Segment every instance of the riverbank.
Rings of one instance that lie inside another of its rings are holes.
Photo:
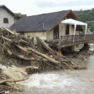
[[[40,44],[39,41],[36,45],[32,40],[33,39],[26,38],[23,36],[18,35],[11,31],[6,29],[7,28],[3,28],[3,30],[1,30],[2,34],[3,37],[0,37],[1,38],[0,47],[0,64],[7,66],[4,70],[1,65],[0,71],[0,75],[2,75],[0,80],[1,82],[0,86],[2,87],[1,89],[2,91],[3,86],[1,85],[9,86],[9,89],[11,86],[11,88],[19,91],[18,85],[27,86],[27,84],[31,85],[35,85],[35,84],[38,80],[38,84],[41,88],[40,84],[40,80],[43,78],[45,78],[44,80],[47,78],[48,79],[52,77],[53,79],[47,81],[50,81],[49,84],[54,80],[55,75],[52,74],[50,75],[47,74],[46,77],[44,76],[45,74],[43,73],[46,73],[54,71],[61,71],[67,69],[68,71],[68,69],[72,70],[77,69],[86,69],[88,59],[87,59],[90,55],[94,54],[94,52],[92,51],[88,51],[89,47],[86,43],[83,48],[80,52],[71,52],[63,54],[63,52],[57,52],[57,50],[54,50],[48,46],[44,43],[45,45],[44,47],[42,44],[40,48],[38,44]],[[25,82],[21,81],[28,76],[30,76],[28,80],[25,79]],[[56,74],[57,76],[55,77],[59,77],[58,80],[61,77],[57,74]],[[31,76],[27,74],[32,74],[32,76]],[[14,77],[14,73],[16,76],[16,77]],[[29,81],[33,81],[34,83],[31,82]],[[33,80],[36,79],[37,77],[37,80]],[[17,85],[15,86],[14,84],[15,84]],[[25,75],[22,74],[24,73]],[[61,79],[63,78],[62,76]],[[19,42],[18,40],[19,38]],[[24,71],[23,69],[24,67]],[[22,79],[21,78],[22,75]],[[16,81],[14,81],[15,79]],[[17,82],[15,83],[13,82]],[[45,86],[44,84],[43,86]],[[36,74],[37,73],[39,74]],[[17,76],[17,79],[16,78]]]
[[[14,92],[10,94],[28,94],[26,93],[31,94],[31,93],[34,94],[49,94],[47,93],[52,94],[94,94],[94,72],[93,74],[94,70],[94,55],[91,55],[91,56],[87,58],[88,62],[87,67],[87,69],[81,70],[65,70],[48,72],[39,74],[35,74],[31,76],[31,79],[24,88],[27,89],[23,92]]]

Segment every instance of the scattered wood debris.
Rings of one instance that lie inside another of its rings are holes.
[[[11,89],[11,88],[16,90],[20,90],[16,83],[17,82],[25,80],[28,75],[26,74],[31,73],[29,74],[34,73],[45,71],[54,70],[58,70],[68,68],[72,68],[72,66],[73,66],[77,67],[79,65],[75,66],[74,62],[73,57],[77,60],[79,57],[79,56],[76,58],[74,54],[74,56],[71,56],[71,58],[63,56],[60,52],[58,52],[50,47],[51,46],[47,45],[48,44],[37,37],[37,45],[34,44],[33,39],[27,38],[22,35],[20,35],[9,30],[9,29],[2,27],[0,31],[0,50],[7,58],[11,59],[13,65],[10,64],[6,60],[6,64],[7,66],[11,65],[12,67],[12,71],[9,69],[6,70],[0,69],[0,88],[3,87],[5,87],[5,90]],[[14,65],[25,65],[25,71],[22,70],[15,66]],[[84,59],[81,56],[79,60]],[[17,72],[21,73],[20,74],[19,77]],[[10,74],[10,73],[15,75],[16,76],[10,75]],[[55,43],[54,46],[55,48]],[[16,63],[15,61],[16,59]],[[16,74],[15,72],[16,70]]]
[[[22,63],[22,61],[25,62],[29,62],[30,64],[28,65],[33,66],[37,65],[36,67],[40,68],[39,69],[39,70],[43,70],[47,68],[46,67],[52,70],[53,69],[62,69],[63,67],[64,64],[65,66],[65,62],[63,63],[62,55],[61,57],[57,56],[55,51],[50,48],[46,43],[37,37],[38,43],[44,47],[48,52],[46,53],[42,53],[42,51],[40,52],[41,51],[37,49],[39,49],[37,45],[36,47],[32,41],[31,40],[33,39],[25,38],[25,37],[15,33],[3,27],[2,26],[0,33],[0,43],[2,46],[3,53],[9,57],[12,57],[21,61]],[[47,54],[50,53],[49,55]],[[37,63],[34,63],[35,62]]]
[[[17,68],[19,67],[14,66],[15,64],[14,62],[12,66],[12,67],[4,69],[0,69],[0,87],[2,87],[2,86],[6,88],[5,90],[10,89],[19,90],[20,92],[20,88],[17,86],[16,82],[19,82],[25,80],[28,75],[26,74],[29,73],[35,73],[43,71],[54,70],[65,68],[62,66],[66,65],[68,66],[65,61],[63,64],[63,59],[60,57],[56,55],[56,51],[52,50],[46,43],[37,37],[37,43],[44,47],[41,49],[37,44],[37,46],[33,43],[33,39],[25,38],[25,37],[13,32],[6,28],[2,27],[0,31],[0,44],[1,50],[4,54],[6,57],[13,58],[19,62],[17,62],[18,64],[16,65],[21,65],[23,62],[23,66],[25,64],[27,64],[25,71],[22,71],[24,70]],[[47,53],[45,53],[41,50],[43,49],[46,49],[47,51]]]
[[[5,92],[7,90],[16,90],[21,91],[21,90],[16,83],[19,82],[27,80],[28,75],[27,74],[24,70],[21,69],[16,67],[17,66],[12,65],[14,66],[10,67],[6,68],[8,67],[2,68],[0,68],[0,89],[1,87],[0,91],[3,92]],[[2,88],[5,87],[4,89]]]

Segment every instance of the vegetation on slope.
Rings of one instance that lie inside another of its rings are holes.
[[[90,9],[92,10],[83,10],[85,11],[82,10],[78,11],[74,11],[74,13],[79,21],[82,21],[88,23],[88,28],[91,29],[89,30],[93,32],[94,30],[94,9]]]

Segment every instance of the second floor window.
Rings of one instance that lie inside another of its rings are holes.
[[[4,18],[3,21],[3,23],[9,23],[8,18]]]

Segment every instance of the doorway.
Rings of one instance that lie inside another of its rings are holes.
[[[56,26],[53,31],[53,38],[55,39],[59,39],[59,26]]]

